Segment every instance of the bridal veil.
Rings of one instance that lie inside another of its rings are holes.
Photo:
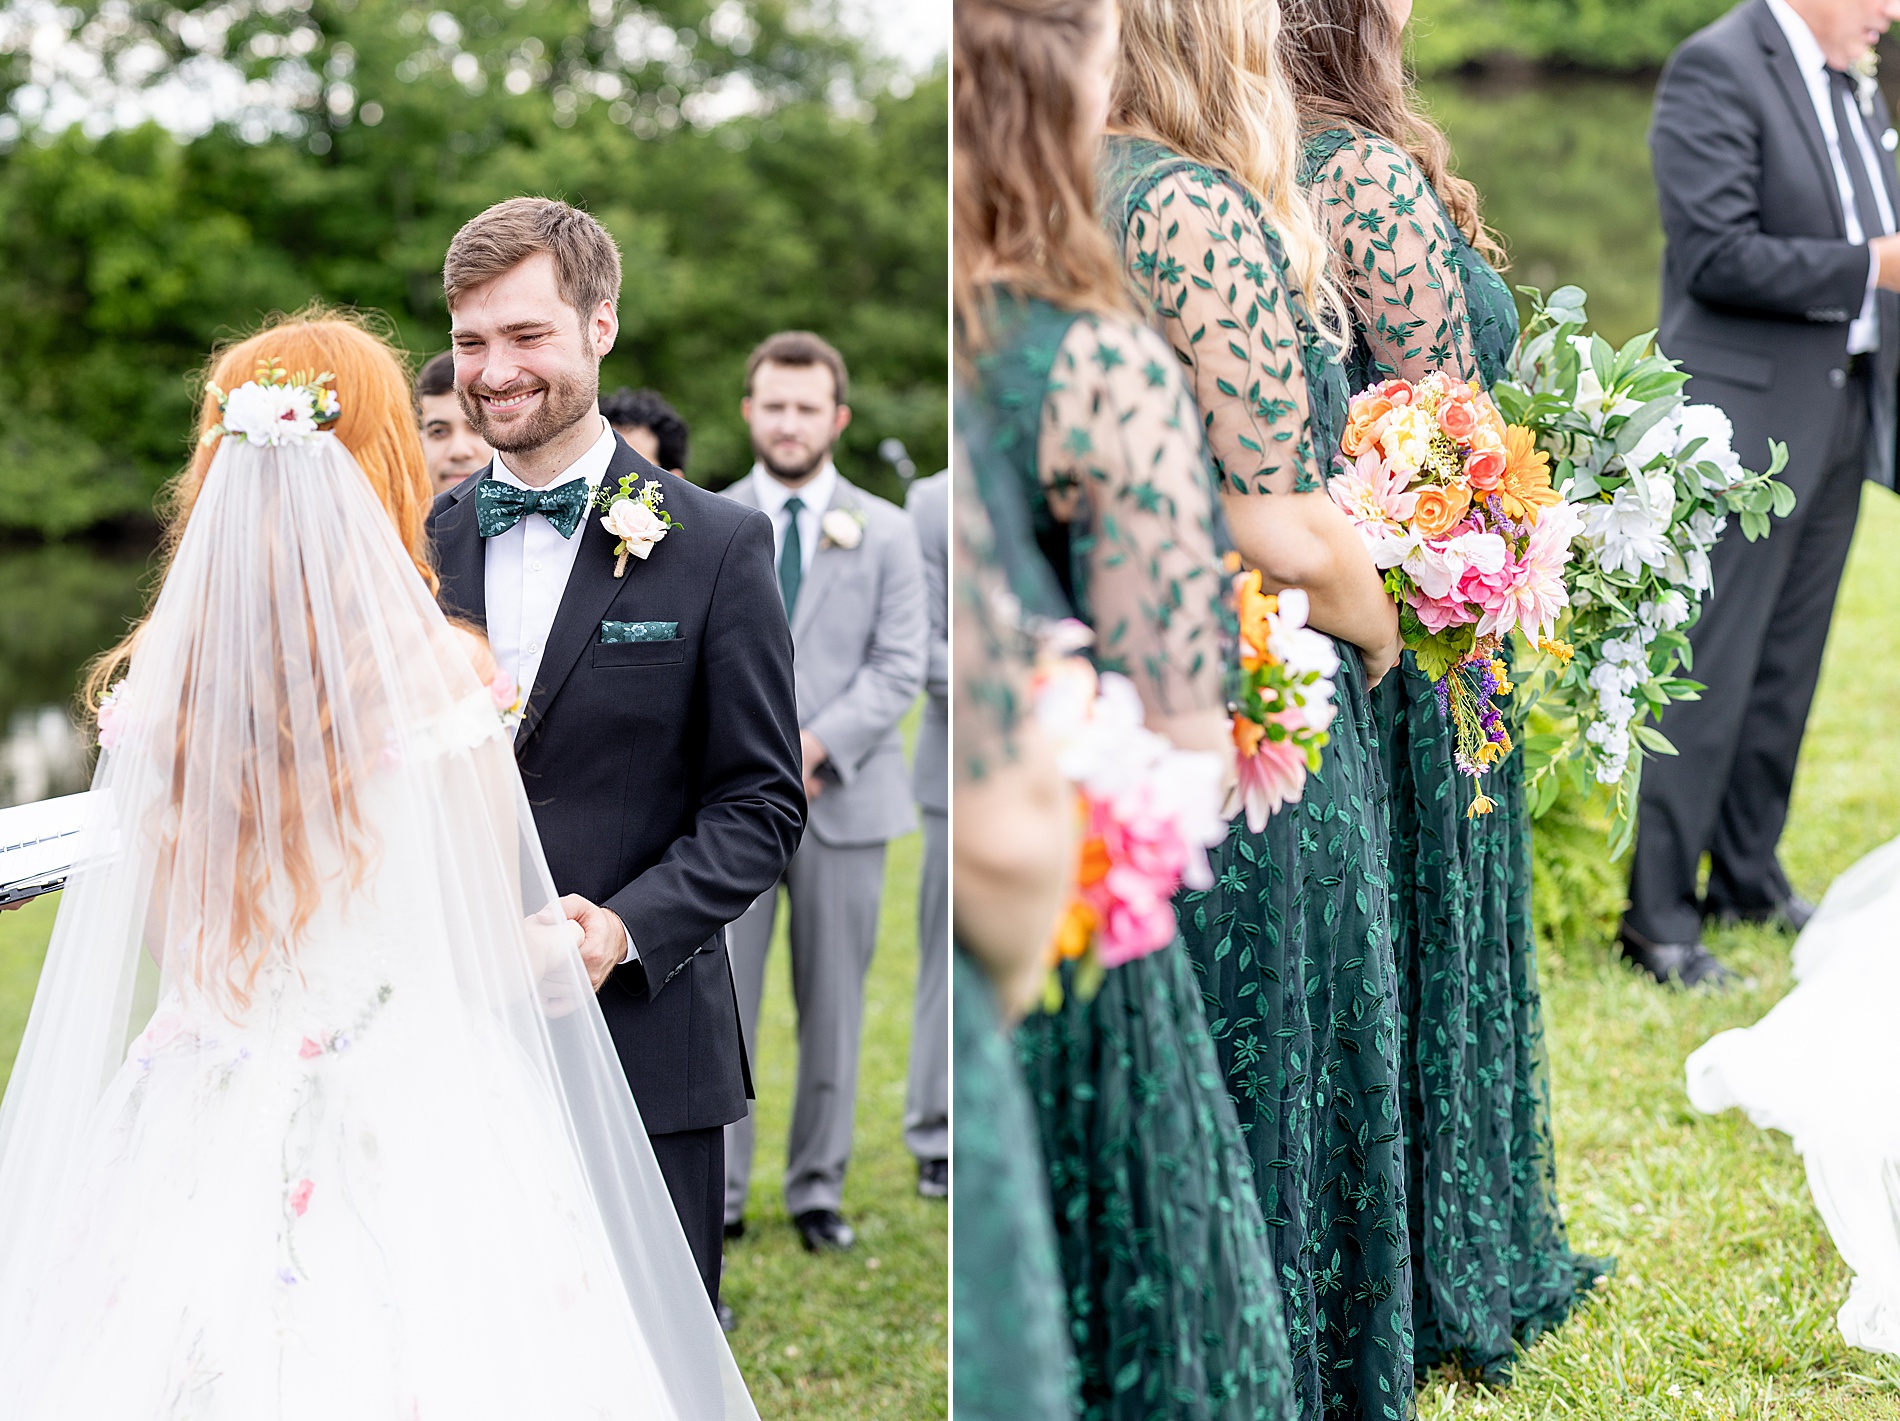
[[[225,433],[105,728],[87,853],[69,879],[0,1121],[0,1415],[109,1417],[97,1405],[179,1417],[304,1417],[322,1396],[346,1404],[328,1415],[606,1417],[757,1420],[684,1238],[544,863],[502,720],[346,448],[266,383],[231,395],[281,405],[286,430]],[[88,1377],[105,1337],[111,1366],[147,1367],[142,1391]]]

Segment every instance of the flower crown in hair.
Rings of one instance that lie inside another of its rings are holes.
[[[330,372],[312,375],[305,371],[287,374],[279,361],[260,362],[255,378],[227,394],[214,382],[207,382],[206,390],[218,400],[222,420],[205,433],[201,442],[208,445],[225,435],[242,437],[254,446],[272,447],[307,441],[319,432],[319,426],[335,421],[341,411],[337,393],[326,387],[337,378]]]

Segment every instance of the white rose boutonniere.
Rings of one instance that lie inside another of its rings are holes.
[[[840,507],[834,507],[826,512],[821,520],[820,528],[822,536],[821,547],[828,545],[847,551],[856,549],[862,541],[865,524],[863,515],[856,510]]]
[[[601,523],[605,530],[620,540],[615,546],[616,560],[614,577],[624,576],[629,555],[646,561],[654,547],[674,528],[681,526],[662,508],[663,496],[657,480],[648,480],[635,491],[633,475],[620,478],[617,490],[602,488],[596,496],[595,506],[606,511]]]

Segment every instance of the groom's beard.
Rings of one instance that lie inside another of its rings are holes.
[[[554,381],[523,380],[501,391],[476,381],[466,389],[456,387],[456,396],[472,428],[491,448],[506,453],[528,452],[546,445],[598,407],[598,383],[563,377]],[[503,426],[489,412],[480,396],[506,397],[537,389],[546,391],[538,409],[530,418]]]

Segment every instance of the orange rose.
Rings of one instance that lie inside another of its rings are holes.
[[[1355,402],[1350,409],[1348,424],[1341,441],[1342,450],[1351,458],[1356,458],[1371,441],[1371,429],[1394,409],[1394,403],[1380,395],[1372,395]]]
[[[1397,378],[1382,382],[1373,388],[1374,393],[1387,399],[1395,407],[1407,405],[1414,402],[1415,389],[1411,382]]]
[[[1469,401],[1451,398],[1438,411],[1439,423],[1445,434],[1455,441],[1467,444],[1478,423],[1477,416]]]
[[[1482,450],[1473,454],[1465,465],[1465,473],[1473,490],[1482,493],[1489,493],[1497,489],[1507,466],[1506,453],[1494,450]]]
[[[1499,486],[1500,505],[1508,518],[1535,523],[1541,509],[1562,502],[1562,496],[1550,486],[1549,455],[1535,447],[1535,437],[1530,429],[1510,425],[1505,431],[1506,467]]]
[[[1411,527],[1413,532],[1428,537],[1435,537],[1447,533],[1462,520],[1470,504],[1470,492],[1464,485],[1428,485],[1418,490]]]

